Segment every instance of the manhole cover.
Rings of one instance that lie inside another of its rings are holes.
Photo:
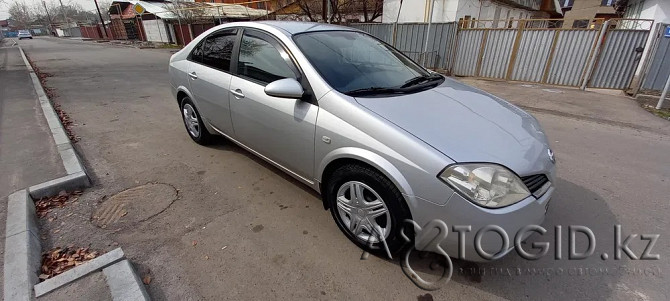
[[[118,226],[126,224],[144,221],[156,215],[166,209],[173,202],[177,199],[177,190],[170,185],[159,183],[151,183],[125,190],[105,200],[92,216],[92,220],[95,225],[102,228],[106,228],[113,225]]]

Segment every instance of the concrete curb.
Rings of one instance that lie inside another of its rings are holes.
[[[34,88],[38,96],[43,113],[52,134],[53,138],[67,174],[65,177],[34,186],[30,188],[30,195],[34,198],[38,198],[53,195],[64,189],[69,190],[91,186],[90,180],[86,173],[84,166],[78,157],[58,117],[41,84],[37,75],[28,60],[22,48],[19,45],[19,50],[33,83]]]
[[[104,268],[122,260],[126,257],[125,256],[121,248],[118,248],[113,250],[63,273],[53,278],[49,279],[34,286],[35,296],[40,297],[58,288],[68,284],[91,273],[102,270]],[[131,275],[126,275],[123,277],[127,277]]]
[[[123,260],[105,268],[103,270],[107,283],[110,289],[113,301],[149,300],[150,299],[143,284],[129,261],[127,260]]]
[[[4,263],[4,300],[16,300],[27,301],[33,299],[32,291],[33,285],[38,282],[38,273],[40,269],[41,261],[41,248],[37,226],[35,210],[34,204],[26,189],[11,194],[8,198],[8,208],[7,212],[5,246]]]
[[[71,174],[63,177],[48,181],[40,184],[34,185],[28,188],[28,192],[33,199],[39,199],[45,197],[52,196],[58,194],[62,190],[71,191],[83,187],[83,183],[88,183],[88,179],[87,175],[83,172],[79,172],[77,173]]]

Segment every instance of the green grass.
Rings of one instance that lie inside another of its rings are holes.
[[[660,117],[667,120],[670,120],[670,109],[657,109],[653,106],[645,104],[643,104],[643,108],[651,113]]]

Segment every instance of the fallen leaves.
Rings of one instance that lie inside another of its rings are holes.
[[[150,284],[152,279],[150,275],[146,275],[145,277],[144,275],[143,282],[145,285],[149,285]]]
[[[42,260],[41,273],[38,278],[42,281],[53,277],[97,257],[99,252],[95,251],[90,251],[89,248],[75,248],[72,246],[64,248],[55,248],[45,252],[42,255]]]
[[[53,76],[52,74],[41,71],[29,57],[26,57],[33,68],[40,81],[41,85],[52,104],[54,109],[56,112],[71,142],[75,143],[79,141],[80,137],[75,135],[72,130],[73,122],[69,115],[62,110],[59,104],[54,101],[55,97],[57,96],[53,89],[47,86],[47,78]]]
[[[36,212],[39,218],[44,218],[50,212],[55,208],[63,208],[70,198],[75,202],[82,193],[82,192],[77,190],[72,192],[61,191],[58,195],[46,198],[43,198],[35,202]],[[53,219],[49,219],[49,221],[53,221]]]
[[[77,143],[80,139],[80,137],[75,135],[72,130],[72,128],[74,125],[73,121],[67,113],[61,109],[61,105],[52,101],[53,106],[68,136],[68,137],[72,143]]]

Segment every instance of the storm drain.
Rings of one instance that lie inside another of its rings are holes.
[[[105,228],[144,221],[158,214],[166,209],[177,199],[178,194],[176,189],[171,185],[160,183],[151,183],[128,189],[112,196],[103,202],[101,206],[96,210],[92,217],[93,222],[97,227]]]

